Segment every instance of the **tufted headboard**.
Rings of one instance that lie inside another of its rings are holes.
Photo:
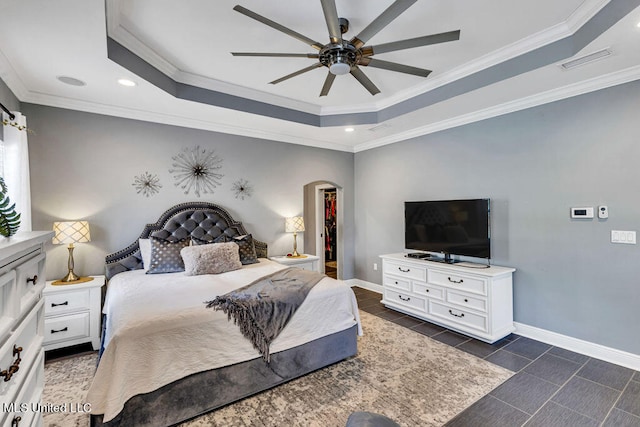
[[[142,238],[157,237],[172,241],[178,241],[192,236],[202,240],[212,240],[223,234],[232,237],[248,234],[241,222],[236,221],[222,208],[214,204],[206,202],[191,202],[177,205],[164,212],[154,224],[147,224],[136,241],[120,251],[107,255],[105,268],[107,280],[118,273],[131,270],[142,269],[142,259],[139,247],[138,239]],[[253,238],[258,258],[267,258],[267,244]]]

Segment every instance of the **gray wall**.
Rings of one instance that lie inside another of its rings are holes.
[[[153,222],[169,207],[186,201],[209,201],[225,207],[236,220],[241,220],[254,237],[269,244],[269,254],[276,255],[291,252],[293,236],[284,232],[284,217],[303,214],[303,186],[309,182],[324,180],[340,183],[350,195],[346,225],[353,229],[353,154],[302,146],[99,115],[23,103],[22,108],[34,133],[29,135],[31,178],[34,229],[51,229],[53,221],[84,218],[90,222],[92,243],[78,244],[75,251],[76,273],[85,274],[102,274],[105,255],[123,248],[135,240],[146,223]],[[170,171],[172,160],[183,148],[196,146],[214,150],[222,159],[222,185],[212,194],[204,194],[198,199],[192,191],[188,196],[175,185]],[[67,250],[64,245],[49,245],[47,275],[49,279],[60,278],[66,271]],[[132,185],[134,177],[146,171],[159,176],[162,187],[158,195],[147,198],[137,193]],[[231,185],[240,178],[247,179],[253,187],[253,196],[244,200],[236,199]],[[353,278],[354,258],[352,236],[348,255],[345,261],[345,278]],[[304,247],[304,232],[298,236],[300,247]]]
[[[640,214],[640,145],[638,141],[640,133],[640,81],[628,84],[356,154],[355,158],[356,216],[356,278],[381,284],[381,273],[372,269],[380,254],[404,251],[403,201],[489,197],[492,202],[492,263],[517,268],[514,278],[514,315],[519,322],[640,355],[640,342],[637,338],[637,315],[640,298],[640,245],[610,244],[610,230],[639,230]],[[610,219],[570,220],[569,207],[609,205]]]

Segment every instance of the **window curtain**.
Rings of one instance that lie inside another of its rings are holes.
[[[3,175],[8,191],[8,195],[12,204],[15,203],[15,210],[21,215],[19,231],[32,231],[31,208],[30,180],[27,133],[26,118],[20,113],[14,112],[15,117],[12,121],[6,113],[3,113],[2,120],[3,126],[2,169]]]

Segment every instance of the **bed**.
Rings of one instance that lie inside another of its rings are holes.
[[[91,426],[168,426],[177,424],[238,400],[353,356],[357,353],[357,337],[361,332],[356,300],[351,288],[341,281],[324,277],[312,289],[284,329],[271,344],[268,364],[224,312],[206,308],[204,302],[250,283],[261,277],[289,268],[268,259],[266,243],[255,240],[248,247],[253,248],[255,259],[236,270],[215,274],[186,275],[183,271],[146,275],[144,242],[155,237],[172,243],[190,240],[206,243],[225,241],[250,241],[252,236],[222,208],[209,202],[184,203],[170,208],[154,223],[146,226],[138,239],[126,248],[106,257],[106,276],[109,281],[103,310],[103,331],[99,362],[86,401],[92,405]]]

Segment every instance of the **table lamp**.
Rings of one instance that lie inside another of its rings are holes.
[[[68,260],[68,274],[63,278],[57,281],[53,282],[54,285],[86,282],[92,280],[92,277],[80,277],[74,273],[74,261],[73,257],[74,243],[83,243],[91,241],[89,225],[87,221],[68,221],[64,222],[54,222],[53,229],[55,234],[52,240],[52,244],[68,244],[69,257]]]
[[[297,252],[297,233],[305,230],[303,217],[297,216],[299,217],[291,217],[285,218],[285,232],[293,232],[294,241],[293,250],[291,257],[297,257],[302,258],[307,256],[301,255]]]

